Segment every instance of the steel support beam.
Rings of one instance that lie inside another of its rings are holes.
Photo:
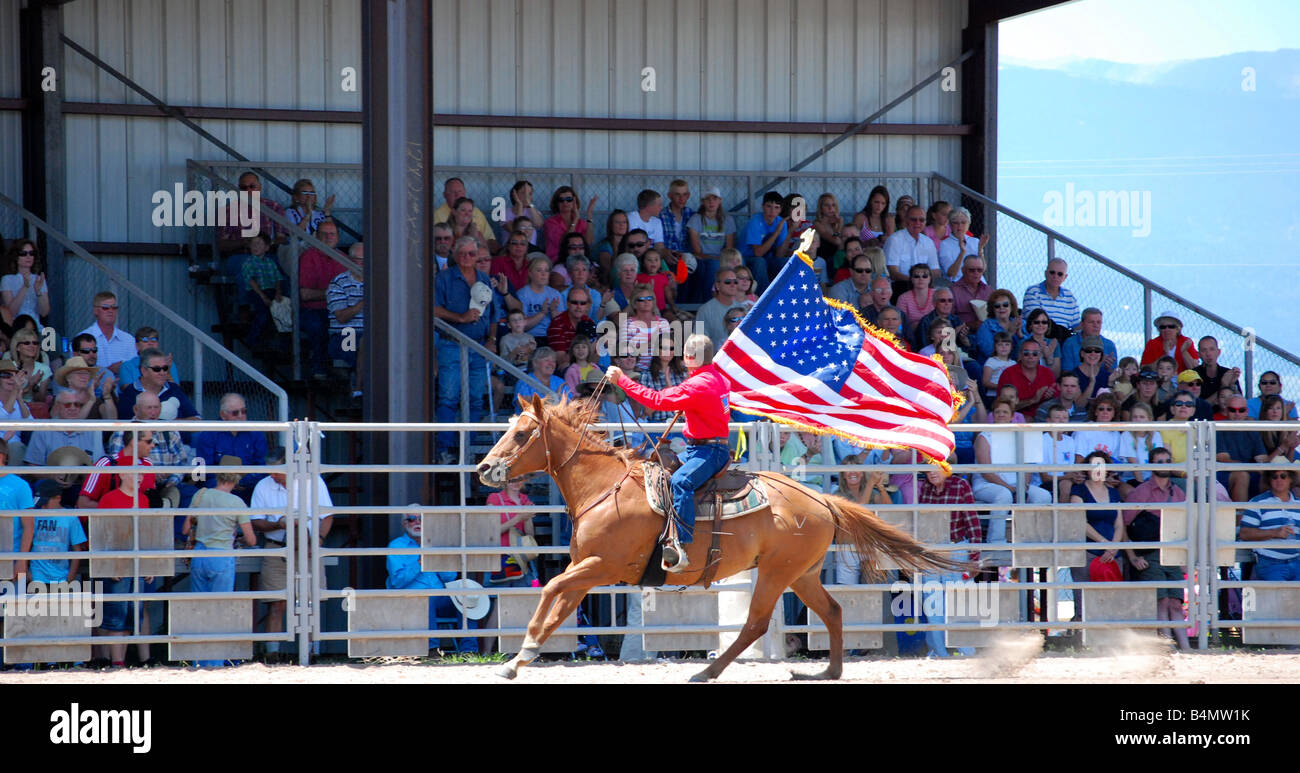
[[[361,365],[364,370],[364,416],[367,421],[416,422],[433,421],[432,265],[429,261],[433,210],[431,170],[432,148],[432,18],[428,0],[365,0],[362,5],[363,55],[363,195],[366,250],[365,277],[368,334],[363,347]],[[367,458],[377,463],[427,463],[432,439],[420,433],[391,433],[368,442]],[[388,505],[430,501],[431,493],[415,475],[393,475],[386,481]],[[366,544],[376,544],[389,533],[382,522],[365,519],[376,532]],[[400,531],[400,516],[393,515],[388,526]]]

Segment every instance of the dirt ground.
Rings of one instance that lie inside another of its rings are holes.
[[[872,657],[847,659],[841,684],[914,683],[1218,683],[1300,682],[1300,650],[1179,652],[1151,643],[1136,643],[1130,646],[1087,654],[1043,653],[1035,645],[999,647],[969,658],[929,659]],[[0,672],[0,684],[213,684],[217,683],[334,684],[472,684],[505,683],[493,674],[498,663],[448,664],[409,661],[300,666],[251,664],[211,671],[180,667],[99,671],[80,669],[44,672]],[[705,660],[663,661],[641,663],[597,662],[544,662],[520,670],[518,684],[680,684],[704,667]],[[775,683],[788,681],[791,670],[810,673],[824,669],[826,661],[793,659],[785,661],[738,661],[730,666],[719,681],[725,683]]]

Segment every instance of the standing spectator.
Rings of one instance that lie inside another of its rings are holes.
[[[385,587],[391,589],[445,589],[447,583],[456,579],[457,572],[422,572],[420,555],[389,555],[386,560],[387,576]],[[388,544],[389,549],[406,549],[421,548],[422,516],[417,512],[409,512],[403,515],[403,534],[399,535]],[[430,596],[428,600],[429,630],[437,630],[437,618],[454,618],[460,616],[449,596]],[[477,653],[477,638],[467,637],[455,641],[456,651],[463,653]],[[430,639],[429,646],[441,648],[442,644],[439,639]],[[478,627],[475,620],[467,620],[469,628]],[[418,503],[412,503],[410,507],[418,507]]]
[[[450,222],[452,218],[452,211],[457,201],[468,197],[467,189],[462,179],[458,177],[452,177],[445,180],[443,192],[444,203],[435,210],[433,219],[436,224],[448,224],[446,247],[447,253],[436,253],[445,257],[449,255],[454,240],[451,233]],[[492,236],[493,232],[489,221],[480,209],[472,206],[472,221],[475,229],[486,237]],[[497,250],[495,244],[489,244],[490,249],[494,254]]]
[[[1258,378],[1259,397],[1250,398],[1247,402],[1249,416],[1253,419],[1259,419],[1261,403],[1264,397],[1271,395],[1281,396],[1282,382],[1279,374],[1274,371],[1267,371]],[[1296,403],[1284,400],[1284,414],[1288,419],[1293,421],[1298,419]]]
[[[201,490],[192,499],[190,508],[230,510],[230,514],[187,516],[182,533],[189,538],[192,534],[194,555],[190,564],[191,591],[197,593],[209,592],[228,593],[235,589],[236,556],[208,557],[200,554],[212,550],[228,550],[232,548],[232,534],[238,532],[247,547],[256,547],[257,543],[248,513],[248,504],[232,492],[241,479],[238,473],[218,472],[214,476],[216,487]],[[202,660],[197,664],[201,667],[221,667],[225,662],[221,660]],[[242,463],[237,457],[222,457],[221,464],[238,465]]]
[[[172,357],[155,348],[148,348],[141,353],[140,358],[144,366],[137,381],[123,388],[117,403],[118,416],[131,416],[134,412],[134,406],[139,396],[146,393],[156,396],[161,406],[161,419],[165,421],[184,420],[201,420],[196,408],[178,384],[168,381]]]
[[[112,477],[117,483],[116,487],[104,491],[94,506],[100,509],[145,509],[153,506],[144,492],[151,488],[153,474],[125,471]],[[136,602],[109,602],[105,601],[101,628],[109,637],[121,637],[130,634],[134,616],[132,611],[139,603],[140,615],[139,633],[146,634],[152,631],[147,605]],[[125,467],[149,463],[143,458],[153,447],[153,432],[146,430],[132,430],[132,443],[118,454],[116,464]],[[155,577],[145,577],[142,585],[133,577],[113,577],[105,586],[104,592],[110,594],[137,592],[148,593],[156,589]],[[110,660],[113,666],[124,667],[127,644],[109,644]],[[142,664],[152,664],[147,644],[137,643],[137,654]],[[110,476],[100,475],[91,477],[106,478]],[[112,485],[106,482],[105,488]]]
[[[358,270],[342,272],[332,279],[326,291],[326,300],[329,313],[329,353],[331,358],[345,361],[353,379],[353,398],[362,396],[360,371],[357,367],[358,353],[365,332],[364,295],[363,276],[361,270],[364,266],[364,244],[358,241],[349,248],[348,255]],[[345,335],[350,339],[346,342]],[[345,334],[348,329],[351,333]]]
[[[971,216],[968,210],[962,207],[955,207],[948,214],[949,235],[938,245],[938,254],[941,267],[941,278],[945,284],[960,281],[965,257],[970,256],[982,256],[983,250],[990,237],[988,233],[978,238],[969,233]]]
[[[1300,509],[1272,509],[1268,505],[1289,504],[1293,501],[1292,487],[1295,483],[1295,474],[1290,470],[1271,470],[1266,473],[1269,489],[1249,500],[1255,506],[1240,512],[1239,540],[1246,541],[1300,540]],[[1283,581],[1300,582],[1300,546],[1295,547],[1262,547],[1254,549],[1256,560],[1252,579],[1266,582]],[[1287,460],[1274,458],[1273,462],[1282,462]]]
[[[140,359],[139,354],[151,348],[162,350],[163,348],[160,342],[160,335],[157,329],[149,326],[144,326],[137,329],[134,334],[137,356],[122,362],[119,371],[119,382],[129,385],[139,380],[141,375]],[[181,380],[174,361],[170,365],[169,377],[171,382],[179,384]]]
[[[32,554],[56,552],[86,551],[87,547],[87,537],[79,519],[70,514],[62,514],[61,489],[56,480],[42,479],[36,483],[34,507],[38,512],[32,515],[32,539],[29,549]],[[77,578],[82,558],[41,560],[33,558],[28,569],[32,581],[47,583],[71,582]]]
[[[331,194],[325,201],[323,210],[316,207],[318,199],[314,184],[310,179],[302,178],[294,183],[292,191],[292,205],[285,213],[291,222],[309,234],[316,234],[321,224],[330,219],[333,205],[335,201],[335,195]]]
[[[1063,283],[1067,276],[1068,268],[1067,262],[1057,257],[1049,261],[1045,273],[1045,281],[1026,289],[1021,310],[1027,312],[1035,308],[1043,308],[1056,326],[1051,333],[1052,337],[1063,343],[1081,325],[1081,315],[1078,303],[1071,291],[1063,287]]]
[[[675,269],[678,260],[682,260],[691,250],[687,226],[696,211],[686,205],[690,198],[689,186],[684,180],[676,179],[671,182],[668,190],[669,206],[661,210],[659,216],[663,231],[663,250],[661,258],[671,269]]]
[[[1016,365],[1005,369],[999,380],[999,388],[1008,385],[1016,386],[1020,399],[1014,409],[1032,415],[1036,412],[1039,405],[1057,395],[1056,381],[1051,371],[1041,366],[1041,349],[1036,341],[1026,340],[1021,343]]]
[[[974,255],[968,255],[963,259],[961,279],[951,284],[954,298],[954,312],[970,330],[977,330],[982,322],[971,304],[975,301],[987,302],[991,296],[993,289],[983,278],[985,268],[983,259]]]
[[[268,246],[287,243],[288,235],[284,227],[270,217],[269,212],[274,212],[288,219],[288,215],[283,206],[261,194],[262,186],[258,175],[250,170],[241,174],[238,180],[238,189],[243,194],[259,193],[260,221],[259,228],[261,233],[266,235]],[[245,255],[250,245],[248,238],[243,235],[238,201],[227,212],[226,225],[217,227],[216,238],[219,252],[226,257]],[[227,264],[231,271],[225,272],[233,278],[240,276],[233,269],[239,262]]]
[[[286,488],[286,473],[273,471],[254,487],[250,505],[250,517],[254,531],[263,533],[267,549],[286,548],[286,526],[295,528],[296,562],[306,560],[308,552],[297,538],[296,522],[289,522],[280,511],[298,509],[298,485],[291,492]],[[287,562],[283,556],[263,556],[261,565],[259,591],[284,591],[287,579]],[[331,529],[333,515],[322,516],[318,510],[306,514],[308,533],[321,545]],[[284,632],[285,600],[269,601],[266,629],[267,633]],[[315,493],[314,500],[316,507],[333,507],[332,499],[322,478],[318,474],[314,479]],[[266,462],[268,466],[284,465],[286,457],[285,449],[278,446],[267,451]],[[278,661],[280,641],[270,641],[266,643],[267,661]]]
[[[501,512],[498,532],[501,547],[507,548],[524,536],[536,538],[532,512]],[[489,576],[489,583],[501,585],[525,586],[537,576],[529,563],[517,561],[513,555],[502,553],[498,572]],[[528,507],[534,504],[523,490],[525,480],[520,478],[507,483],[504,490],[491,493],[487,498],[487,505],[495,507],[515,506]]]
[[[191,466],[195,459],[193,450],[182,441],[180,432],[173,430],[158,430],[153,433],[153,442],[147,458],[152,464],[162,466]],[[162,491],[164,497],[183,506],[187,506],[196,488],[178,473],[161,474],[157,487]],[[153,394],[145,392],[135,402],[132,416],[136,421],[149,422],[160,420],[161,405]],[[118,431],[109,436],[106,446],[107,455],[114,458],[119,456],[126,443],[123,431]],[[178,517],[177,534],[181,524]]]
[[[733,219],[724,209],[719,189],[714,187],[706,190],[700,199],[700,209],[693,214],[686,224],[688,236],[689,250],[697,259],[697,270],[688,281],[688,285],[693,284],[694,293],[690,298],[691,303],[704,301],[707,288],[712,287],[719,269],[722,250],[735,247],[735,225]]]
[[[453,253],[456,266],[435,276],[435,315],[450,324],[468,338],[493,350],[496,321],[492,304],[480,306],[472,304],[472,289],[477,283],[489,288],[490,277],[476,270],[477,246],[472,238],[462,238],[456,242]],[[469,416],[460,419],[475,422],[481,420],[483,409],[482,399],[488,393],[486,363],[481,355],[472,350],[468,352],[468,384],[461,384],[460,344],[449,336],[443,336],[438,346],[437,353],[438,372],[436,413],[438,422],[454,422],[459,414],[462,389],[469,388]],[[455,457],[456,432],[443,432],[436,437],[440,464],[450,464]]]
[[[266,348],[266,338],[277,332],[272,323],[272,306],[288,294],[288,280],[274,258],[268,254],[271,241],[266,231],[248,238],[249,257],[243,264],[241,275],[243,286],[243,300],[252,310],[249,330],[247,339],[253,348]]]
[[[863,453],[846,455],[840,462],[851,467],[839,475],[836,494],[858,504],[864,505],[879,504],[893,504],[887,498],[877,496],[877,488],[871,485],[871,476],[868,475]],[[861,582],[861,556],[852,550],[852,541],[837,534],[836,543],[846,548],[833,553],[834,559],[827,559],[834,564],[833,572],[835,584],[857,584]],[[879,461],[879,451],[874,451],[877,458],[875,462]]]
[[[1155,363],[1164,355],[1175,359],[1175,372],[1195,368],[1199,363],[1200,356],[1190,338],[1181,334],[1182,321],[1168,312],[1157,317],[1154,323],[1159,332],[1158,336],[1148,341],[1144,349],[1140,362],[1143,366]]]
[[[908,290],[908,280],[912,266],[925,265],[937,272],[940,268],[937,250],[934,241],[923,233],[926,226],[926,211],[913,205],[907,212],[904,230],[896,231],[885,243],[886,266],[893,285],[893,296],[897,297]]]
[[[232,392],[222,396],[219,406],[220,420],[233,423],[230,429],[204,431],[194,436],[194,458],[203,460],[208,467],[215,467],[225,458],[237,458],[240,465],[259,466],[265,463],[268,447],[265,433],[258,431],[242,431],[234,428],[241,422],[247,421],[248,413],[244,396]],[[253,488],[264,477],[265,473],[247,473],[238,481],[232,492],[246,502],[250,501]]]
[[[46,465],[49,454],[56,449],[69,446],[81,449],[92,459],[97,459],[104,455],[102,432],[89,430],[72,431],[52,430],[39,430],[32,433],[24,458],[24,463],[30,465]],[[66,390],[54,399],[54,410],[52,419],[56,421],[80,421],[83,404],[75,391]]]
[[[1011,335],[1015,344],[1019,346],[1026,336],[1023,327],[1023,318],[1019,311],[1013,293],[1004,289],[997,289],[988,296],[988,305],[989,315],[978,328],[975,342],[979,360],[991,356],[993,349],[993,336],[999,332],[1005,332]],[[953,287],[955,298],[960,285]],[[1041,353],[1041,347],[1036,344],[1035,348]]]
[[[759,292],[766,289],[772,276],[778,271],[784,262],[777,257],[786,244],[791,222],[781,217],[783,200],[780,194],[774,191],[770,191],[764,195],[761,212],[752,215],[745,228],[739,247],[745,265],[752,271]],[[777,269],[769,272],[770,267]]]
[[[949,505],[949,536],[951,544],[977,546],[983,542],[983,534],[977,513],[971,508],[975,503],[971,486],[962,478],[937,467],[927,470],[918,487],[916,500],[918,504],[938,504]],[[944,590],[926,590],[927,621],[931,623],[946,623]],[[948,657],[944,631],[928,631],[925,635],[929,654],[936,657]],[[963,580],[961,572],[950,571],[934,575],[923,575],[924,580],[934,580],[948,587]],[[961,549],[949,553],[949,560],[979,562],[979,552]],[[973,646],[958,649],[961,654],[970,656],[975,654]],[[937,615],[932,616],[929,610],[937,609]]]
[[[559,260],[562,237],[573,231],[582,235],[587,244],[591,244],[591,218],[597,199],[594,195],[588,204],[585,217],[580,216],[578,194],[572,187],[565,185],[556,189],[552,196],[550,207],[552,214],[543,224],[546,254],[552,261]]]
[[[0,439],[0,511],[13,512],[30,509],[34,503],[31,489],[23,478],[9,472],[9,444]],[[28,552],[32,551],[34,528],[33,517],[29,515],[13,516],[13,531],[12,552]],[[27,573],[26,561],[20,560],[14,563],[14,578]],[[0,542],[0,549],[7,549],[11,547]],[[11,578],[0,576],[0,580],[6,580]]]
[[[568,350],[572,341],[576,335],[583,335],[592,340],[597,338],[596,325],[589,315],[592,304],[591,295],[583,288],[577,288],[568,294],[567,310],[553,318],[547,328],[546,338],[548,346],[557,353],[557,365],[562,370],[568,366],[569,362]]]
[[[627,211],[620,209],[613,209],[606,220],[605,238],[599,242],[592,248],[592,252],[595,256],[599,270],[598,280],[602,283],[612,284],[613,261],[618,252],[621,242],[630,230]]]
[[[330,280],[346,270],[339,262],[316,247],[312,247],[300,255],[298,270],[299,275],[300,329],[297,334],[306,341],[304,350],[312,377],[321,380],[327,379],[328,349],[328,318],[326,295]],[[336,248],[338,241],[338,227],[331,221],[324,221],[317,229],[317,238],[332,250]]]
[[[1213,402],[1222,382],[1237,386],[1240,393],[1239,379],[1241,375],[1241,369],[1236,367],[1225,369],[1218,362],[1221,352],[1217,340],[1211,336],[1204,336],[1198,342],[1198,348],[1202,363],[1195,368],[1196,372],[1202,377],[1203,383],[1201,398]]]
[[[44,273],[44,266],[34,241],[23,238],[11,243],[5,255],[3,270],[4,276],[0,278],[0,301],[3,305],[5,321],[10,322],[24,314],[36,319],[44,318],[50,314],[49,288]]]
[[[1089,337],[1097,337],[1101,339],[1103,351],[1102,362],[1108,369],[1115,370],[1118,360],[1118,352],[1114,341],[1102,335],[1103,312],[1099,309],[1089,307],[1082,312],[1079,331],[1065,340],[1061,347],[1061,372],[1073,371],[1081,361],[1082,339]]]
[[[121,363],[135,355],[134,338],[116,327],[119,309],[119,303],[114,293],[104,291],[96,294],[92,300],[93,312],[96,322],[81,333],[93,336],[97,345],[99,366],[109,369],[116,377]]]
[[[1216,440],[1217,460],[1221,462],[1252,463],[1264,463],[1270,461],[1262,440],[1257,432],[1220,429],[1215,432]],[[1258,487],[1259,473],[1241,470],[1218,472],[1216,477],[1229,491],[1234,502],[1246,501]],[[1227,403],[1227,422],[1250,421],[1246,399],[1234,394]]]

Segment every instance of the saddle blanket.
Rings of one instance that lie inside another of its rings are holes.
[[[696,494],[696,521],[715,519],[714,492],[719,491],[722,497],[722,507],[721,520],[736,518],[767,507],[770,503],[762,479],[752,473],[728,471],[721,478],[710,479]],[[653,511],[660,515],[666,515],[672,503],[671,474],[660,465],[648,461],[644,463],[646,497]]]

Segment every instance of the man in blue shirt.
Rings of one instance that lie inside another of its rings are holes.
[[[118,416],[122,418],[133,416],[136,399],[142,393],[147,391],[157,396],[161,406],[160,418],[164,421],[189,420],[201,420],[196,408],[179,386],[169,380],[172,357],[155,348],[150,348],[139,354],[142,367],[139,379],[122,389],[117,404]]]
[[[388,555],[387,560],[387,575],[386,588],[391,589],[445,589],[445,583],[457,579],[457,572],[425,572],[421,570],[421,557],[417,555]],[[388,547],[396,549],[421,548],[422,517],[418,512],[403,514],[403,533],[389,543]],[[460,618],[449,596],[430,596],[429,601],[429,626],[431,630],[437,628],[437,618]],[[462,653],[477,653],[477,638],[463,638],[456,640],[456,651]],[[432,648],[441,647],[439,640],[431,637],[428,645]],[[477,621],[467,619],[468,627],[477,629]]]
[[[0,438],[0,511],[13,511],[30,509],[34,503],[31,490],[27,483],[17,475],[9,473],[8,459],[9,453],[7,442]],[[31,548],[33,536],[33,518],[29,515],[13,516],[13,552],[28,552]],[[23,562],[15,562],[15,574],[21,574],[27,572]]]
[[[141,373],[141,360],[139,354],[150,348],[161,349],[159,332],[154,327],[144,326],[136,330],[134,334],[137,356],[122,362],[120,366],[118,378],[122,384],[131,384],[139,380]],[[180,383],[180,378],[176,367],[173,361],[170,368],[170,378],[173,383]]]
[[[485,306],[472,302],[472,287],[481,283],[490,297],[491,279],[486,273],[476,270],[477,243],[473,237],[461,237],[453,246],[453,258],[455,265],[437,273],[435,280],[435,315],[475,342],[495,351],[495,310],[489,299]],[[488,394],[486,360],[472,349],[468,354],[467,385],[462,384],[460,343],[449,335],[442,335],[437,345],[438,380],[437,387],[436,412],[437,422],[480,421],[483,414],[483,400]],[[456,432],[438,433],[436,440],[440,464],[455,463]],[[465,385],[469,391],[469,417],[460,417],[460,398]]]
[[[1061,373],[1072,371],[1081,363],[1082,338],[1094,336],[1101,339],[1103,351],[1102,364],[1112,371],[1116,369],[1118,361],[1118,352],[1114,341],[1102,335],[1103,312],[1097,308],[1090,307],[1084,310],[1082,314],[1079,332],[1066,339],[1061,347]]]
[[[1291,489],[1294,483],[1294,473],[1288,470],[1271,470],[1264,473],[1270,490],[1250,499],[1256,508],[1242,511],[1239,529],[1239,540],[1244,541],[1300,540],[1300,509],[1269,509],[1268,504],[1294,504]],[[1258,548],[1254,550],[1257,561],[1252,578],[1262,581],[1300,581],[1300,541],[1295,548]],[[1279,457],[1274,462],[1287,461]]]
[[[762,212],[754,214],[746,225],[739,248],[746,265],[753,275],[755,284],[754,292],[760,294],[769,285],[769,266],[773,269],[770,274],[774,275],[781,267],[779,256],[789,234],[789,222],[779,216],[783,206],[783,199],[779,193],[771,191],[764,195]]]
[[[219,465],[223,456],[233,456],[239,459],[241,465],[264,465],[268,447],[265,432],[238,431],[233,428],[229,430],[217,430],[198,433],[194,439],[195,459],[203,459],[208,467]],[[222,421],[242,422],[247,420],[246,400],[238,393],[228,393],[221,398],[219,412]],[[266,475],[263,473],[249,473],[242,476],[232,493],[244,500],[246,504],[250,502],[253,488]],[[207,488],[215,487],[216,474],[208,474]]]

